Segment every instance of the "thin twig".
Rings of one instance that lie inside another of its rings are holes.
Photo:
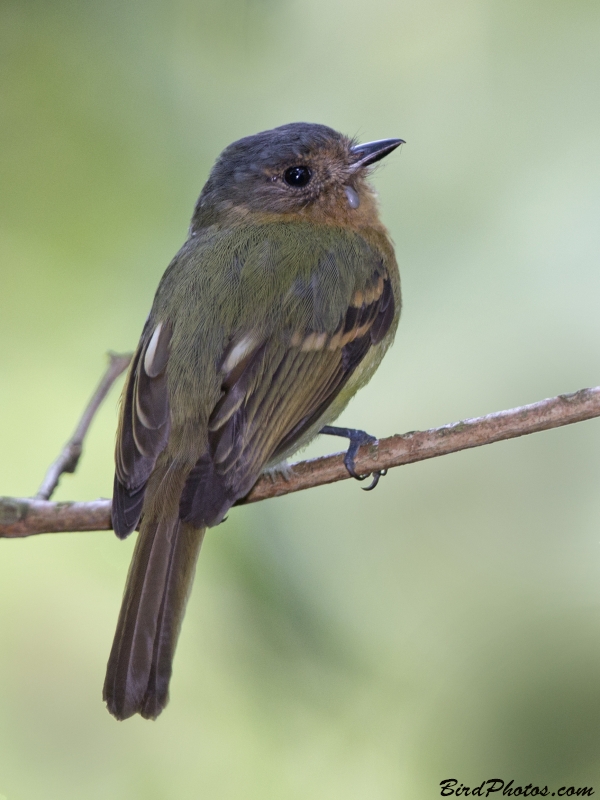
[[[116,380],[127,368],[131,360],[132,354],[117,354],[109,352],[109,364],[106,371],[85,410],[73,435],[64,447],[58,457],[50,466],[36,495],[36,500],[49,500],[56,488],[63,473],[74,473],[82,452],[83,441],[95,414]]]
[[[403,435],[396,435],[362,447],[356,459],[356,468],[359,473],[366,473],[411,463],[540,431],[567,425],[600,416],[600,386],[548,399],[529,405],[451,424],[422,432],[410,432]],[[45,532],[103,530],[111,528],[110,500],[74,503],[55,503],[34,499],[0,498],[0,537],[18,538]],[[288,476],[262,476],[248,495],[237,504],[250,503],[349,478],[343,462],[343,454],[334,454],[326,457],[300,462],[292,466]]]

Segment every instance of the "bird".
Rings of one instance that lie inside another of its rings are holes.
[[[112,521],[116,535],[122,540],[139,527],[105,679],[103,697],[111,714],[120,721],[137,714],[155,720],[168,702],[174,654],[205,530],[220,524],[233,504],[249,492],[263,471],[282,463],[321,432],[349,438],[346,467],[357,478],[353,460],[360,444],[375,439],[362,431],[331,426],[355,392],[369,381],[394,338],[401,309],[400,279],[391,238],[379,218],[377,197],[368,180],[372,166],[405,142],[399,138],[385,139],[361,144],[325,125],[301,122],[288,124],[234,141],[218,157],[195,206],[187,240],[164,272],[128,372],[122,396],[116,442]]]

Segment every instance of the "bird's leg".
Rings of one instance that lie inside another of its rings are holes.
[[[344,458],[344,464],[350,476],[360,481],[372,476],[372,483],[367,487],[361,487],[368,492],[376,487],[381,476],[387,475],[387,470],[385,469],[364,475],[359,475],[355,469],[355,458],[360,447],[364,445],[373,443],[377,441],[376,437],[369,434],[362,430],[338,427],[336,426],[324,426],[320,431],[321,434],[339,436],[348,439],[350,443]]]

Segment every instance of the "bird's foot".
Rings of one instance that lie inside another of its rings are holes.
[[[321,434],[339,436],[348,439],[350,443],[347,451],[344,457],[344,464],[350,476],[357,480],[362,481],[369,477],[373,477],[370,485],[366,487],[361,487],[366,491],[370,491],[376,487],[381,477],[387,475],[387,470],[385,469],[362,475],[357,473],[355,467],[355,459],[359,449],[363,445],[375,443],[378,439],[362,430],[338,427],[336,426],[324,426],[320,431]]]

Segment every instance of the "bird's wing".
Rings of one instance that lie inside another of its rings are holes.
[[[168,322],[164,322],[149,330],[144,332],[130,366],[124,391],[115,454],[116,466],[112,509],[113,527],[118,537],[123,538],[134,530],[140,518],[146,484],[159,455],[167,443],[170,426],[169,403],[166,370],[172,330]]]
[[[369,275],[354,292],[348,305],[340,314],[338,326],[329,332],[307,328],[291,330],[278,341],[255,339],[251,333],[232,339],[221,360],[222,394],[209,419],[209,447],[190,473],[181,498],[180,517],[198,526],[218,524],[234,501],[249,491],[266,463],[289,451],[320,418],[340,392],[370,349],[384,338],[394,319],[394,293],[389,276],[380,258]]]

